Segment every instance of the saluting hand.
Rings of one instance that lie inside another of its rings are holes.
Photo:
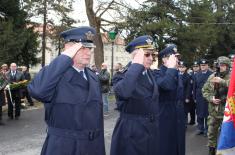
[[[81,50],[82,44],[80,43],[76,43],[72,45],[63,52],[61,53],[64,55],[66,55],[70,57],[71,58],[73,58],[79,50],[80,48]]]
[[[135,63],[137,63],[143,65],[144,63],[144,53],[143,49],[136,49],[136,51],[135,49],[136,53],[134,57],[132,62]]]
[[[169,68],[176,68],[177,66],[178,61],[177,57],[173,54],[171,55],[170,55],[168,60],[167,61],[166,66]]]

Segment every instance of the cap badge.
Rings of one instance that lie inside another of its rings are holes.
[[[153,41],[152,40],[148,38],[146,41],[148,45],[151,45]]]
[[[173,50],[175,53],[177,52],[177,48],[174,47]]]
[[[89,30],[86,34],[85,32],[86,38],[88,40],[94,41],[93,40],[95,35],[90,31]]]

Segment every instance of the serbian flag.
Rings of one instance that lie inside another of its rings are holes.
[[[227,98],[224,114],[224,118],[223,121],[220,135],[217,148],[217,155],[235,155],[235,64],[233,60],[233,66],[231,75],[229,88]]]

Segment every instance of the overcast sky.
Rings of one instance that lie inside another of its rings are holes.
[[[89,25],[89,24],[86,13],[85,4],[85,0],[75,0],[74,4],[73,2],[73,7],[74,11],[69,15],[76,21],[81,21],[78,23],[74,24],[74,26],[82,26]],[[130,6],[137,8],[139,6],[137,2],[136,1],[142,2],[145,0],[123,0],[130,4],[132,5]],[[36,16],[31,19],[31,20],[39,23],[42,23],[42,17],[38,16]],[[59,17],[56,15],[50,15],[49,18],[53,18],[51,19],[55,20],[55,23],[58,24],[56,21]],[[105,18],[111,18],[111,17],[105,14],[101,17]],[[94,0],[94,6],[98,5],[97,4],[97,0]],[[110,0],[104,0],[107,1],[112,1]],[[110,20],[112,19],[108,19]]]
[[[76,21],[80,20],[81,22],[82,23],[78,23],[75,25],[80,26],[85,25],[89,25],[89,24],[86,13],[85,4],[85,0],[75,0],[75,4],[74,2],[73,7],[74,10],[72,14],[71,15]],[[130,3],[132,7],[137,7],[139,6],[137,2],[135,1],[137,0],[124,0],[129,3]],[[94,6],[96,6],[97,5],[96,0],[94,0]],[[138,0],[139,2],[143,1],[142,2],[145,0]],[[107,15],[106,18],[109,18]]]

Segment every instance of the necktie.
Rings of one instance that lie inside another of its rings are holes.
[[[81,71],[79,72],[82,77],[86,80],[88,79],[86,77],[84,71]]]
[[[144,72],[144,75],[151,85],[153,84],[147,72],[148,71]]]
[[[16,80],[16,76],[15,78],[16,73],[14,72],[12,72],[12,79],[14,83]]]

